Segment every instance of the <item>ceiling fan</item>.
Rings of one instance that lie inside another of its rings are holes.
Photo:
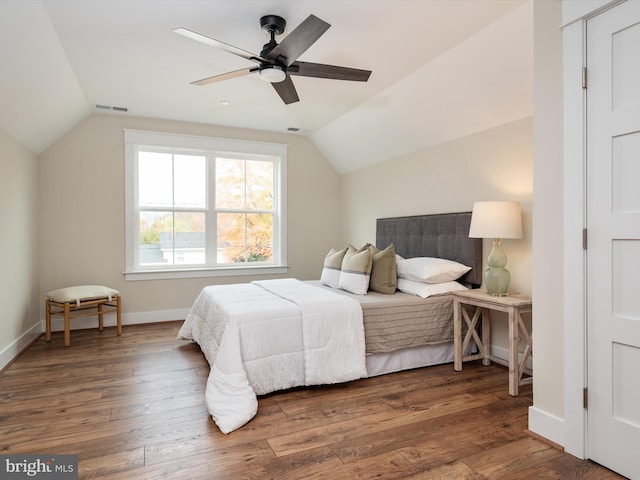
[[[270,83],[286,105],[300,101],[291,77],[293,75],[331,79],[367,82],[372,71],[332,65],[297,61],[297,58],[322,36],[331,25],[311,14],[282,40],[280,44],[276,43],[275,37],[283,33],[286,26],[285,18],[275,15],[267,15],[260,18],[261,29],[270,36],[270,41],[264,45],[259,55],[247,51],[184,28],[177,28],[172,31],[192,39],[218,48],[257,63],[256,67],[251,67],[205,78],[191,83],[201,86],[228,79],[243,76],[257,71],[262,79]]]

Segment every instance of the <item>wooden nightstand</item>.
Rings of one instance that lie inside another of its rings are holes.
[[[508,366],[509,370],[509,394],[517,397],[519,385],[532,384],[532,371],[526,367],[527,362],[532,355],[532,342],[530,333],[526,328],[520,314],[532,312],[532,298],[524,295],[512,294],[502,297],[489,294],[482,289],[454,292],[454,368],[457,372],[462,370],[462,363],[469,360],[482,359],[484,365],[489,365],[491,361]],[[508,362],[493,356],[490,351],[490,323],[489,314],[490,310],[508,313],[509,335],[509,357]],[[473,337],[480,353],[462,357]],[[521,337],[525,342],[525,350],[519,359],[518,347]],[[464,340],[462,336],[462,321],[463,317],[468,328]],[[482,323],[482,340],[477,331],[479,318]],[[464,305],[475,307],[472,317]],[[522,379],[524,374],[529,375]]]

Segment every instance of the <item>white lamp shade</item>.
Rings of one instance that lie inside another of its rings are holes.
[[[474,202],[469,234],[470,239],[471,238],[522,239],[522,225],[520,205],[519,202],[499,201]]]

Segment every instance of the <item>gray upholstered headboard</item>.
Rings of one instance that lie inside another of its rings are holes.
[[[471,212],[425,215],[377,219],[376,230],[376,246],[381,249],[386,248],[390,243],[394,244],[396,253],[406,258],[424,256],[442,258],[457,261],[473,268],[458,281],[474,288],[479,287],[482,283],[482,239],[468,238],[471,216]]]

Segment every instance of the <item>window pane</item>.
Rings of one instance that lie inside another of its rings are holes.
[[[273,192],[273,162],[261,161],[246,161],[246,177],[247,209],[268,210],[272,210],[274,197]]]
[[[206,260],[205,251],[205,214],[201,212],[158,212],[140,211],[140,228],[139,251],[140,265],[182,265],[205,264]]]
[[[219,213],[217,216],[217,259],[218,263],[231,263],[242,262],[245,257],[246,243],[246,215],[242,213]]]
[[[267,214],[221,213],[217,215],[218,237],[217,242],[219,263],[268,262],[272,261],[273,243],[273,215]]]
[[[272,261],[273,242],[273,215],[269,214],[247,214],[247,256],[245,261],[252,262],[268,262]]]
[[[236,159],[216,158],[216,207],[230,209],[245,209],[245,161]]]
[[[175,229],[174,246],[174,265],[185,265],[206,264],[205,243],[205,216],[204,212],[177,212],[174,218]]]
[[[184,208],[206,208],[206,164],[204,156],[186,155],[175,155],[174,160],[174,206]]]
[[[173,230],[173,212],[155,212],[141,211],[139,217],[139,253],[140,265],[164,265],[173,264],[172,249],[169,250],[169,257],[167,257],[166,240],[167,234],[171,234]]]
[[[173,180],[172,165],[172,154],[149,152],[139,152],[138,157],[138,180],[139,206],[156,207],[173,207],[173,191],[172,184]]]

